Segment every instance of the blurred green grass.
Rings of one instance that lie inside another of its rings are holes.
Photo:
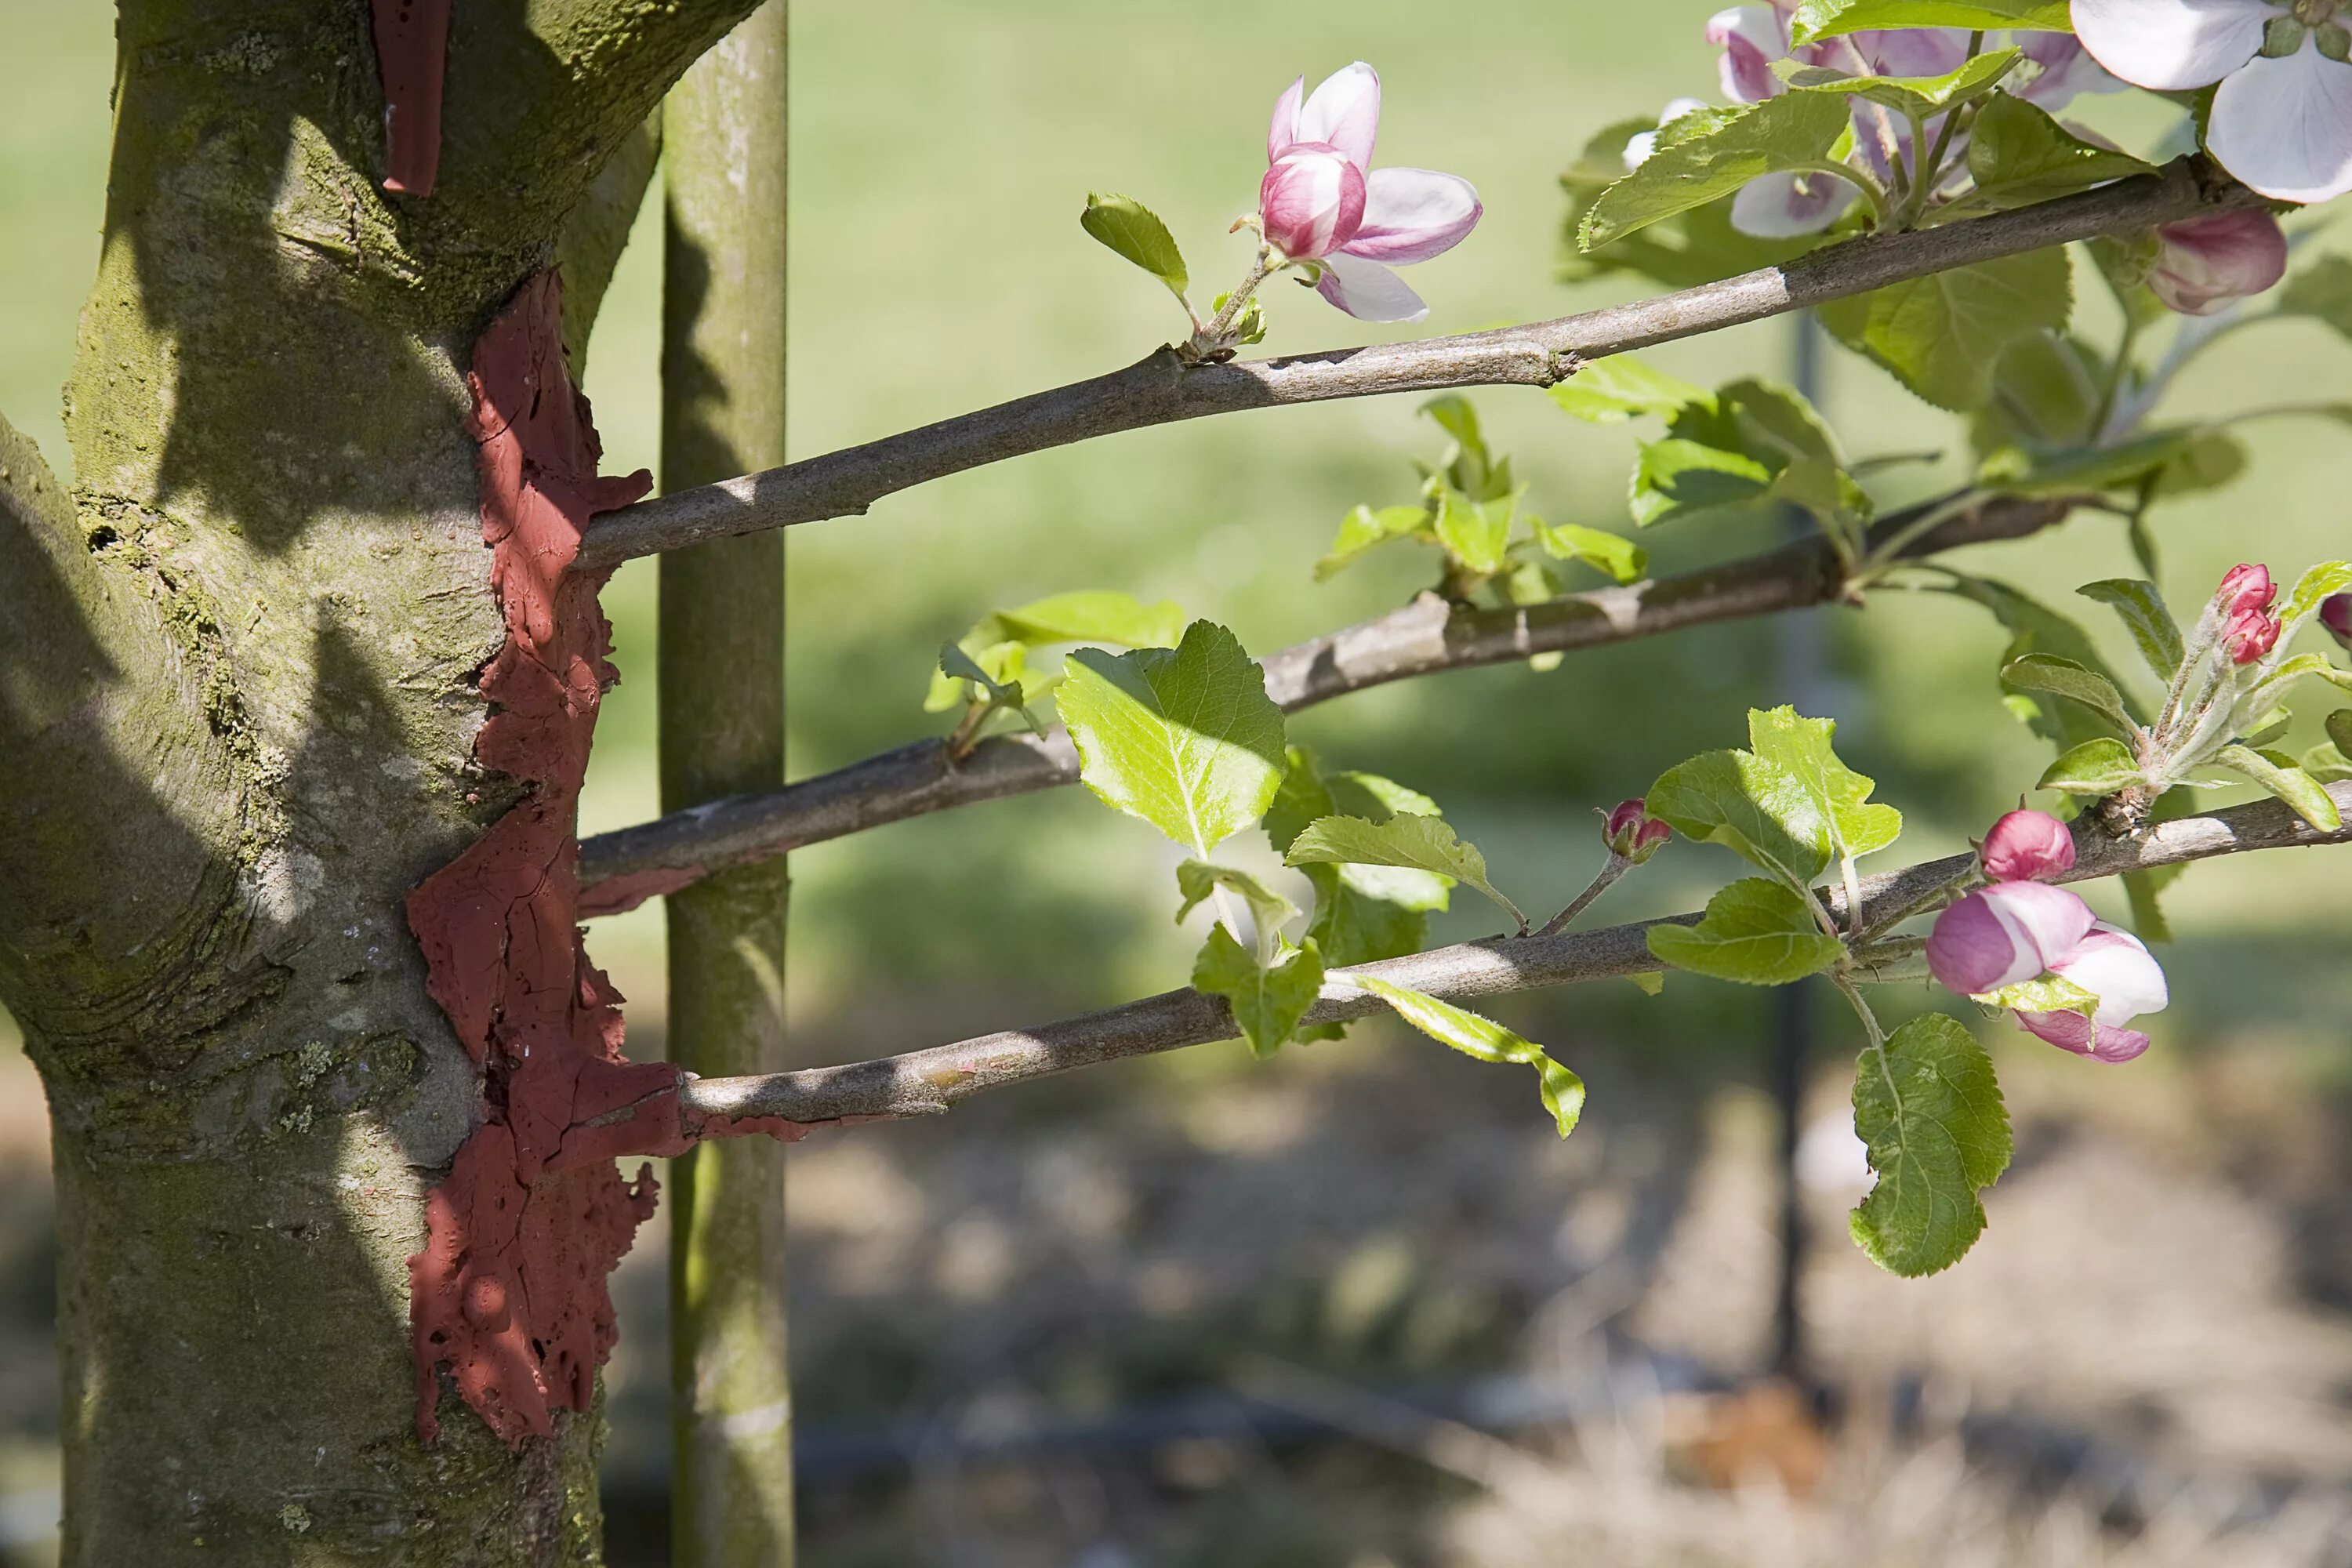
[[[811,455],[1129,362],[1180,324],[1158,287],[1094,247],[1074,220],[1088,189],[1132,194],[1171,222],[1205,292],[1246,259],[1225,226],[1254,204],[1267,108],[1285,83],[1366,58],[1384,71],[1381,159],[1459,172],[1480,186],[1487,217],[1467,244],[1412,275],[1434,309],[1423,326],[1369,330],[1284,287],[1273,297],[1273,353],[1557,315],[1631,295],[1631,284],[1568,289],[1550,281],[1560,204],[1553,175],[1598,126],[1713,87],[1713,56],[1697,37],[1712,1],[1494,0],[1450,9],[1380,0],[1332,11],[1211,0],[1169,8],[1022,0],[979,7],[940,0],[793,5],[792,450]],[[805,775],[940,727],[919,708],[933,650],[992,606],[1104,585],[1172,597],[1264,651],[1395,605],[1426,578],[1427,563],[1402,551],[1318,586],[1309,570],[1348,506],[1409,494],[1408,457],[1437,445],[1409,397],[1223,417],[1043,454],[887,499],[868,515],[795,529],[790,542],[792,772]],[[1066,790],[906,825],[797,855],[793,1008],[816,1036],[886,999],[940,997],[913,1021],[853,1034],[860,1055],[1108,1002],[1181,981],[1190,940],[1169,923],[1171,855],[1146,830]],[[1328,755],[1436,792],[1532,908],[1563,900],[1598,857],[1588,806],[1632,794],[1681,755],[1738,738],[1744,707],[1786,698],[1769,684],[1770,630],[1723,627],[1573,660],[1550,676],[1502,668],[1381,690],[1300,719],[1294,731]],[[0,0],[11,62],[0,123],[0,405],[64,466],[57,399],[98,241],[110,55],[108,7]],[[1967,607],[1890,595],[1863,612],[1833,611],[1843,747],[1914,820],[1905,856],[1952,850],[2039,773],[2044,755],[2000,709],[1992,673],[2004,635]],[[2250,433],[2260,460],[2247,480],[2161,513],[2168,590],[2185,602],[2246,555],[2288,569],[2346,549],[2342,501],[2326,478],[2345,458],[2343,431],[2274,422]],[[595,334],[587,377],[614,468],[656,464],[658,209],[650,202]],[[1622,528],[1631,435],[1571,426],[1532,391],[1476,398],[1546,516]],[[654,814],[653,566],[625,569],[608,593],[625,682],[607,702],[583,828],[611,828]],[[2173,895],[2183,936],[2344,933],[2347,916],[2334,857],[2271,857],[2198,870]],[[2199,411],[2273,400],[2276,388],[2343,385],[2352,350],[2307,325],[2249,331],[2214,355],[2181,403]],[[1957,428],[1867,366],[1832,353],[1825,405],[1857,454],[1956,443]],[[2129,570],[2118,527],[2085,517],[2059,537],[1978,551],[1972,564],[2061,601],[2076,584]],[[598,926],[592,943],[631,996],[639,1052],[659,1047],[659,909]],[[1786,365],[1790,326],[1777,321],[1657,352],[1663,365],[1707,384]],[[1621,917],[1685,904],[1730,868],[1681,848],[1605,911]],[[1754,546],[1759,528],[1693,527],[1648,541],[1664,571]],[[1698,983],[1672,989],[1655,1027],[1675,1038],[1742,1004]],[[1481,911],[1463,910],[1440,934],[1486,930]],[[2103,102],[2095,114],[2128,123],[2145,109]]]

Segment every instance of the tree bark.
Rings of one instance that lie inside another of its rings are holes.
[[[105,241],[68,401],[79,485],[66,499],[26,442],[0,427],[0,991],[22,1023],[53,1110],[59,1213],[67,1563],[575,1563],[600,1557],[593,1414],[510,1449],[453,1401],[437,1447],[414,1436],[405,1259],[423,1240],[424,1195],[478,1120],[481,1077],[430,997],[401,900],[518,798],[470,750],[484,711],[474,677],[502,639],[487,574],[465,372],[474,340],[517,287],[549,263],[564,217],[679,73],[748,9],[751,0],[680,0],[652,16],[621,0],[513,0],[457,6],[449,41],[438,184],[431,198],[384,194],[384,116],[368,7],[355,0],[122,0]]]
[[[664,130],[666,214],[662,457],[664,486],[685,489],[784,461],[787,13],[785,0],[768,0],[670,92]],[[673,1552],[676,1568],[788,1568],[793,1551],[792,1435],[785,1293],[783,1145],[763,1137],[705,1144],[673,1161],[671,1232]],[[772,534],[712,542],[665,556],[659,564],[659,741],[663,808],[668,812],[783,781],[783,541]],[[715,876],[667,902],[668,1015],[672,1058],[687,1070],[712,1076],[779,1071],[786,1065],[782,989],[789,887],[782,858]]]

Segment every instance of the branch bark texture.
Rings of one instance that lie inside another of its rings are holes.
[[[1858,238],[1789,263],[1651,300],[1494,331],[1268,360],[1186,368],[1166,349],[1129,368],[832,454],[644,502],[601,520],[589,536],[582,564],[592,568],[710,538],[861,513],[886,495],[945,476],[1034,452],[1133,429],[1229,412],[1388,394],[1503,384],[1551,386],[1589,361],[1714,331],[1961,267],[2259,202],[2259,198],[2186,159],[2158,173],[2037,205],[1915,233]]]
[[[1838,556],[1823,540],[1812,539],[1744,560],[1659,581],[1571,595],[1546,605],[1501,610],[1458,608],[1430,594],[1394,612],[1274,654],[1264,661],[1268,694],[1289,712],[1382,684],[1423,675],[1512,662],[1547,652],[1571,651],[1832,602],[1844,589]],[[723,799],[585,841],[582,847],[583,912],[606,915],[687,887],[720,868],[942,810],[1077,782],[1079,761],[1066,731],[1056,727],[1045,737],[1024,734],[992,738],[958,762],[933,738],[771,793]],[[1905,546],[1906,556],[1921,556],[1972,543],[2024,537],[2060,521],[2069,509],[2065,501],[2000,500],[1955,517]],[[1890,540],[1929,510],[1921,507],[1881,522],[1877,537]]]
[[[1104,1063],[1235,1037],[1224,1000],[1181,989],[1043,1027],[1003,1032],[872,1061],[761,1078],[689,1082],[679,1097],[688,1117],[779,1117],[798,1123],[892,1120],[945,1112],[973,1093]],[[1351,982],[1366,975],[1455,1002],[1661,971],[1647,946],[1647,932],[1654,924],[1696,924],[1702,917],[1695,912],[1659,921],[1547,937],[1499,937],[1331,972],[1307,1024],[1345,1022],[1385,1010],[1385,1004]],[[2087,815],[2075,830],[2078,863],[2062,880],[2078,882],[2252,851],[2352,843],[2352,826],[2329,834],[2313,828],[2279,803],[2265,801],[2208,816],[2162,823],[2130,839],[2108,839]],[[1865,879],[1860,886],[1864,926],[1931,906],[1972,872],[1975,857],[1966,854]],[[1843,892],[1822,893],[1839,921],[1850,923]],[[2338,805],[2352,813],[2352,782],[2329,787]]]

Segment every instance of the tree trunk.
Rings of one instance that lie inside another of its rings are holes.
[[[664,488],[678,490],[784,462],[787,0],[768,1],[689,72],[669,97],[664,136],[666,222],[662,453]],[[792,1428],[785,1296],[783,1146],[762,1137],[705,1144],[672,1163],[671,1268],[674,1568],[788,1568],[793,1559]],[[783,536],[772,531],[673,552],[660,561],[659,736],[663,810],[782,787],[784,765]],[[769,1073],[786,1068],[782,991],[789,883],[782,857],[726,870],[667,899],[669,1048],[680,1066],[707,1077]]]
[[[551,1436],[509,1446],[452,1399],[434,1446],[415,1436],[407,1260],[425,1240],[425,1198],[484,1115],[482,1074],[432,998],[402,900],[527,793],[472,754],[485,710],[476,677],[505,638],[489,577],[466,371],[484,327],[551,258],[564,218],[687,65],[750,8],[750,0],[679,0],[649,18],[621,0],[493,0],[455,7],[433,195],[383,194],[385,111],[369,7],[355,0],[123,0],[106,238],[68,400],[78,487],[67,499],[24,440],[0,428],[0,984],[43,1074],[56,1125],[68,1563],[572,1563],[598,1559],[597,1415],[558,1414]]]

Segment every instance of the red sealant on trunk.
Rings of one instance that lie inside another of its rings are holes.
[[[696,884],[707,875],[705,868],[697,866],[675,868],[660,868],[619,874],[596,883],[583,890],[579,913],[583,920],[632,911],[651,899],[666,896]]]
[[[602,691],[614,681],[610,627],[597,602],[604,576],[570,572],[590,517],[643,497],[651,477],[598,478],[600,450],[586,402],[572,386],[561,348],[561,284],[551,271],[531,279],[477,345],[469,383],[479,458],[482,527],[508,638],[478,682],[493,710],[475,742],[479,762],[530,783],[533,791],[463,854],[410,893],[407,917],[428,963],[428,988],[485,1073],[484,1119],[429,1200],[427,1246],[409,1260],[420,1437],[436,1436],[437,1370],[446,1364],[461,1394],[507,1442],[551,1434],[553,1408],[584,1411],[617,1333],[606,1280],[653,1210],[656,1191],[648,1165],[625,1184],[613,1164],[619,1156],[678,1153],[701,1138],[761,1132],[791,1139],[806,1130],[771,1118],[684,1122],[676,1066],[625,1060],[619,994],[583,951],[577,870],[576,810]]]
[[[434,190],[440,152],[445,68],[451,0],[372,0],[373,27],[383,100],[387,152],[384,190],[426,196]]]

